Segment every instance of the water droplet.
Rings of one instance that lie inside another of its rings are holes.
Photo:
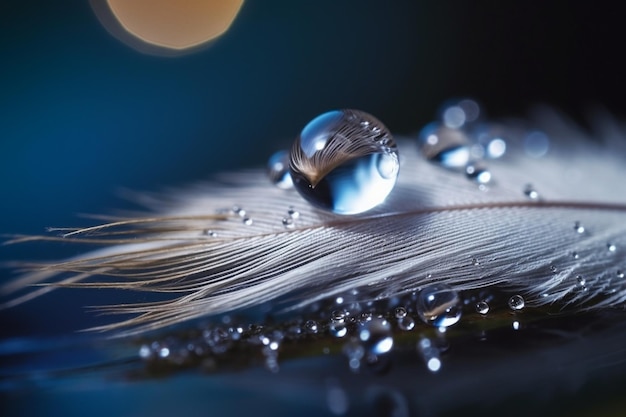
[[[267,172],[271,182],[279,188],[284,189],[288,189],[293,188],[293,184],[289,170],[289,152],[284,149],[273,154],[269,159],[267,167]]]
[[[397,323],[399,328],[404,331],[408,331],[412,330],[415,326],[415,321],[412,317],[406,316],[405,317],[399,318],[398,319]]]
[[[587,286],[586,285],[586,280],[583,276],[579,275],[577,275],[576,278],[578,286],[583,287]]]
[[[299,212],[292,207],[290,207],[287,212],[288,216],[294,220],[299,218],[300,214]]]
[[[533,158],[540,158],[546,155],[549,149],[549,141],[548,137],[545,133],[538,131],[534,131],[529,133],[526,137],[524,141],[524,149],[527,155]]]
[[[480,262],[475,258],[471,258],[471,262],[473,266],[479,266],[480,264]]]
[[[431,123],[422,129],[419,135],[418,141],[418,145],[421,152],[427,160],[434,162],[446,168],[453,169],[464,169],[469,162],[470,152],[469,142],[467,136],[462,131]]]
[[[585,232],[585,228],[584,227],[580,222],[576,221],[574,224],[574,229],[578,234],[582,234]]]
[[[359,320],[358,318],[359,323],[364,323],[369,321],[372,320],[373,314],[370,312],[362,312],[359,316]]]
[[[233,206],[231,210],[233,213],[238,215],[243,218],[244,217],[246,216],[246,211],[242,208],[238,206]]]
[[[514,330],[518,330],[522,327],[521,326],[520,322],[516,320],[517,321],[513,321],[512,326],[512,327]]]
[[[331,335],[338,338],[341,338],[347,335],[348,330],[346,325],[343,323],[340,323],[334,322],[330,324],[329,329]]]
[[[343,323],[345,319],[346,315],[346,312],[343,310],[333,310],[331,314],[331,321],[338,323]]]
[[[571,254],[574,259],[579,259],[579,255],[578,252],[574,251]]]
[[[525,305],[525,301],[521,295],[514,295],[509,298],[508,302],[508,306],[509,306],[511,310],[519,310],[523,309]]]
[[[290,217],[286,217],[282,219],[282,223],[284,227],[289,229],[293,229],[295,226],[294,220]]]
[[[217,232],[216,232],[213,230],[208,229],[204,231],[204,235],[214,238],[218,236]]]
[[[616,245],[612,244],[613,243],[608,243],[607,246],[608,251],[611,252],[615,252],[616,250]]]
[[[253,224],[253,220],[251,218],[247,217],[243,217],[242,221],[244,225],[245,225],[249,226]]]
[[[534,188],[531,184],[527,184],[524,189],[524,194],[525,196],[532,200],[538,200],[539,198],[539,194]]]
[[[554,265],[550,265],[550,270],[552,273],[556,273],[558,270],[558,268]]]
[[[471,163],[466,166],[465,171],[467,178],[476,182],[480,184],[486,184],[491,182],[492,176],[490,171],[485,167],[478,163]]]
[[[395,317],[398,318],[403,318],[407,316],[407,309],[401,306],[395,309]]]
[[[305,331],[308,333],[314,334],[318,332],[318,325],[316,321],[312,320],[307,320],[304,325]]]
[[[625,275],[623,271],[619,270],[618,270],[616,274],[617,277],[621,279],[622,277],[623,279]]]
[[[394,187],[399,169],[399,164],[396,144],[386,127],[374,117],[364,112],[353,110],[339,110],[325,113],[315,118],[304,128],[292,147],[290,155],[290,173],[296,189],[312,205],[341,214],[354,214],[366,211],[382,203]],[[369,123],[363,125],[363,120]]]
[[[421,319],[426,323],[438,327],[448,327],[458,322],[462,312],[460,299],[458,293],[453,288],[446,284],[441,283],[437,283],[424,287],[420,292],[417,301],[417,312]]]
[[[373,319],[364,323],[359,325],[358,333],[358,337],[362,344],[367,355],[370,355],[376,357],[390,352],[393,346],[392,329],[390,323],[386,320],[382,318],[373,318]]]
[[[475,307],[477,312],[482,315],[486,315],[489,311],[490,308],[487,302],[483,300],[478,302],[477,302]]]

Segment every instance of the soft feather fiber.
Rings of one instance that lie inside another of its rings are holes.
[[[389,297],[420,289],[429,283],[444,282],[460,291],[496,286],[521,293],[530,305],[560,302],[586,308],[601,308],[622,305],[626,299],[626,280],[621,272],[626,270],[626,182],[623,178],[626,145],[620,125],[606,117],[595,141],[550,109],[538,110],[532,129],[539,128],[548,134],[550,145],[547,155],[535,159],[524,152],[524,139],[530,128],[517,122],[501,125],[508,150],[502,158],[485,161],[494,179],[483,188],[462,173],[444,168],[421,157],[414,140],[398,140],[401,167],[397,184],[383,205],[360,215],[342,216],[312,208],[293,190],[283,190],[271,184],[262,170],[230,173],[210,183],[157,195],[136,196],[150,212],[84,229],[62,230],[63,236],[17,236],[11,241],[48,240],[103,245],[79,257],[53,263],[21,265],[29,272],[2,287],[6,308],[60,287],[103,287],[172,293],[171,300],[103,307],[103,311],[134,314],[132,318],[101,328],[129,333],[155,329],[203,316],[219,314],[281,299],[281,308],[294,308],[358,288],[360,296],[368,299]],[[529,186],[538,193],[538,200],[527,197]],[[32,284],[46,284],[28,292],[23,291]]]

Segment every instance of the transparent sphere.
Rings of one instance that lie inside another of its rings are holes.
[[[428,160],[445,168],[458,170],[464,169],[470,160],[470,153],[469,140],[464,132],[458,129],[447,127],[436,123],[432,123],[425,126],[420,132],[418,138],[418,146],[423,156]]]
[[[448,285],[441,283],[436,283],[423,288],[418,295],[417,302],[417,312],[421,319],[426,323],[438,327],[448,327],[458,322],[462,313],[461,301],[458,292]]]
[[[399,171],[399,164],[396,144],[386,127],[378,120],[367,113],[355,110],[337,110],[322,114],[308,123],[297,138],[290,152],[290,173],[295,188],[311,205],[341,214],[357,214],[371,209],[382,203],[394,187]]]
[[[291,176],[289,172],[289,153],[284,149],[273,154],[268,160],[267,169],[268,176],[273,184],[282,189],[289,189],[293,187]]]
[[[366,352],[371,355],[378,356],[390,352],[393,346],[392,328],[390,323],[386,320],[382,318],[373,318],[373,319],[360,325],[358,331],[359,340],[361,341]]]

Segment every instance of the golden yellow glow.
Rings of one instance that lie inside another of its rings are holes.
[[[91,4],[99,19],[110,32],[119,39],[138,49],[142,49],[137,40],[153,46],[142,51],[154,53],[163,48],[175,51],[193,49],[210,41],[221,35],[229,28],[243,4],[243,0],[92,0]],[[129,34],[136,39],[130,39]],[[111,16],[115,19],[113,23]]]

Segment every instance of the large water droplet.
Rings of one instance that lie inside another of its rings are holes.
[[[524,298],[520,295],[514,295],[509,298],[508,303],[509,306],[511,310],[520,310],[524,308],[525,304]]]
[[[304,128],[292,147],[290,154],[290,173],[296,189],[312,205],[341,214],[354,214],[364,212],[382,203],[394,187],[399,169],[399,164],[396,144],[386,127],[374,117],[364,112],[353,110],[339,110],[325,113],[315,118]]]
[[[393,346],[392,328],[389,322],[382,318],[373,318],[373,319],[364,323],[359,325],[358,333],[358,337],[364,348],[367,355],[379,356],[390,352]]]
[[[446,168],[455,169],[464,169],[469,162],[470,154],[470,150],[468,138],[462,131],[431,123],[422,129],[419,135],[418,141],[418,145],[422,154],[430,161],[437,163]]]
[[[289,189],[293,187],[293,183],[289,171],[289,152],[286,150],[282,150],[273,154],[269,159],[267,167],[267,172],[270,180],[273,184],[282,189]]]
[[[436,283],[423,288],[418,295],[417,304],[417,312],[421,319],[426,323],[438,327],[448,327],[458,322],[462,314],[461,301],[458,292],[448,285],[441,283]]]

